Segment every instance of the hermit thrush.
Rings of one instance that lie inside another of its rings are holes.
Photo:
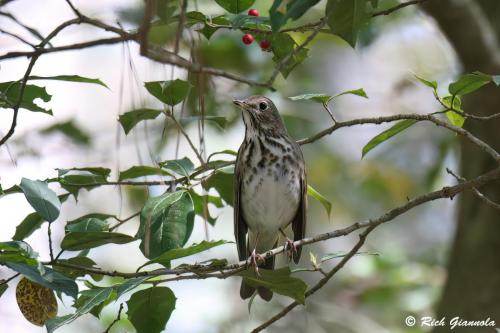
[[[242,111],[242,115],[246,130],[244,140],[239,149],[236,161],[235,172],[234,223],[236,242],[240,260],[249,260],[258,272],[257,261],[259,254],[276,247],[280,232],[284,234],[283,230],[291,223],[295,241],[304,238],[306,225],[307,187],[304,160],[300,147],[288,134],[281,117],[272,101],[262,96],[252,96],[242,100],[233,100]],[[240,296],[244,299],[251,297],[256,290],[242,281]],[[295,248],[292,241],[287,238],[287,245],[295,262],[299,261],[301,250]],[[258,294],[268,302],[272,297],[272,292],[265,288],[257,288]],[[261,267],[269,269],[274,268],[274,256],[267,259]]]

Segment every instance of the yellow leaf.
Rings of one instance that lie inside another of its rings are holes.
[[[57,310],[58,308],[56,299],[53,290],[42,286],[31,281],[26,278],[22,278],[17,285],[16,290],[16,298],[19,308],[26,319],[35,325],[43,326],[46,320],[53,318],[57,315]]]

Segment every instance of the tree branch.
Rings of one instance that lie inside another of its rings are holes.
[[[370,219],[355,223],[347,227],[300,240],[294,242],[295,246],[303,246],[339,237],[348,235],[357,230],[374,227],[392,220],[413,208],[428,202],[444,198],[452,198],[460,193],[473,188],[478,188],[489,182],[500,179],[500,167],[494,170],[470,180],[465,181],[453,186],[443,188],[439,190],[422,195],[395,208],[376,218]],[[224,278],[228,277],[246,268],[247,262],[243,261],[222,267],[217,267],[198,265],[192,265],[184,268],[168,269],[158,269],[150,271],[134,272],[105,271],[98,268],[92,268],[56,261],[45,262],[44,264],[49,265],[67,267],[91,274],[97,274],[127,278],[146,276],[154,277],[168,275],[175,275],[177,276],[164,281],[175,281],[191,279]],[[261,254],[264,259],[269,258],[281,253],[285,252],[284,246],[280,246]]]

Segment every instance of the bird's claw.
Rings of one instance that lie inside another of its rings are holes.
[[[251,254],[249,258],[247,260],[247,265],[253,267],[255,272],[257,276],[260,276],[259,271],[258,265],[259,265],[258,261],[261,260],[259,261],[265,262],[265,258],[261,255],[255,252],[257,251],[254,249]]]
[[[293,241],[287,237],[285,242],[284,249],[287,253],[287,255],[290,261],[293,258],[294,254],[298,253],[297,252],[297,248]]]

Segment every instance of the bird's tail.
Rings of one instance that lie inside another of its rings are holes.
[[[246,283],[243,278],[240,289],[240,298],[245,299],[249,298],[255,293],[256,289],[260,297],[266,301],[270,301],[273,297],[273,293],[270,289],[263,287],[259,287],[255,288]],[[274,255],[273,257],[267,258],[264,264],[260,265],[259,268],[268,269],[274,269]]]

